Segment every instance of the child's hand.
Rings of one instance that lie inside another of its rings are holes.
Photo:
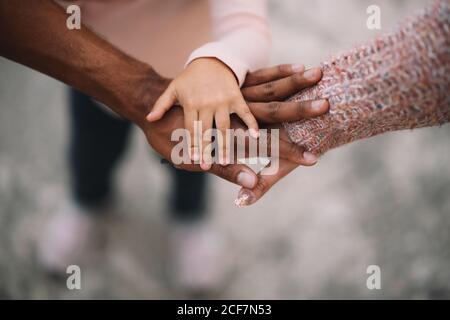
[[[210,144],[211,139],[210,135],[203,137],[203,132],[213,127],[213,121],[215,120],[216,127],[221,133],[223,138],[218,148],[223,152],[219,158],[220,163],[225,164],[227,155],[226,129],[230,128],[230,113],[235,112],[249,128],[250,134],[253,138],[258,138],[258,123],[250,111],[242,95],[237,81],[233,72],[219,60],[214,58],[198,58],[190,63],[182,73],[175,79],[171,83],[155,104],[152,110],[147,117],[147,121],[155,121],[161,119],[165,113],[177,102],[184,108],[185,127],[190,133],[191,159],[195,161],[201,160],[201,169],[209,170],[211,166],[211,150],[205,150],[206,146]],[[194,139],[194,121],[201,121],[202,130],[200,139]],[[200,155],[198,141],[203,141],[203,156]]]

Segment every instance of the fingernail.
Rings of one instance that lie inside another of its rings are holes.
[[[251,192],[243,189],[239,192],[237,199],[235,201],[235,205],[238,207],[244,207],[252,204],[255,202],[255,198]]]
[[[244,171],[242,171],[238,174],[237,179],[237,183],[243,187],[248,188],[253,188],[255,183],[255,180],[254,176]]]
[[[221,160],[221,164],[224,165],[228,165],[229,163],[228,157],[227,156],[223,156]]]
[[[200,159],[200,157],[198,151],[195,149],[193,152],[192,156],[192,160],[195,161],[199,161]]]
[[[252,138],[257,139],[259,138],[259,131],[252,128],[250,130],[249,128],[250,135]]]
[[[290,67],[292,67],[292,71],[296,73],[304,71],[304,65],[302,64],[294,64]]]
[[[211,164],[203,162],[201,165],[200,164],[202,170],[207,171],[211,168]]]
[[[318,111],[322,109],[325,102],[325,100],[321,99],[323,100],[317,100],[312,102],[311,107],[316,111]]]
[[[146,119],[148,119],[152,116],[152,112],[148,113],[148,115],[146,117]]]
[[[313,69],[307,70],[304,74],[304,78],[308,80],[313,81],[317,80],[319,77],[319,69],[315,68]]]
[[[318,160],[316,156],[310,152],[306,151],[303,154],[303,159],[307,161],[307,162],[312,164],[317,162],[317,160]]]

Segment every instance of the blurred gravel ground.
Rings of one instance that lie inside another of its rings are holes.
[[[214,224],[230,240],[226,258],[235,265],[228,285],[215,297],[224,298],[278,299],[331,298],[345,299],[352,298],[450,298],[450,143],[450,125],[441,127],[393,133],[331,151],[313,168],[300,168],[277,186],[260,202],[251,208],[237,209],[232,203],[238,188],[214,178],[210,188],[211,212]],[[119,198],[115,213],[107,223],[108,241],[105,254],[82,266],[82,291],[68,291],[64,280],[48,278],[35,264],[34,245],[36,237],[46,220],[57,208],[66,191],[67,174],[64,155],[67,142],[65,96],[65,87],[56,81],[0,58],[0,298],[49,298],[68,299],[91,298],[174,298],[185,297],[168,286],[164,264],[165,256],[164,239],[166,224],[166,204],[161,201],[167,194],[170,183],[168,174],[154,155],[150,155],[143,137],[136,133],[127,158],[118,175]],[[367,5],[374,4],[381,6],[383,32],[414,10],[423,6],[426,1],[350,0],[341,1],[271,0],[270,11],[274,35],[273,63],[298,62],[313,65],[376,34],[365,27]],[[366,267],[373,264],[381,266],[382,290],[366,289]]]

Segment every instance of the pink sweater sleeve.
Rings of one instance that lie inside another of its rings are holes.
[[[206,44],[193,51],[188,60],[186,65],[198,58],[203,57],[214,57],[220,60],[224,63],[233,71],[241,87],[245,79],[247,72],[262,68],[268,64],[269,56],[269,50],[271,43],[271,34],[267,19],[266,0],[209,0],[212,20],[212,25],[214,41]]]

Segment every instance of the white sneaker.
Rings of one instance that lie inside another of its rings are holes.
[[[104,214],[98,211],[99,209],[84,209],[77,205],[71,201],[65,201],[60,211],[52,216],[39,235],[37,243],[37,255],[38,261],[47,271],[55,273],[65,273],[68,265],[80,265],[92,255],[94,250],[98,249],[102,233],[101,222],[98,216]]]
[[[171,280],[178,288],[193,292],[207,292],[218,289],[222,285],[227,273],[230,259],[225,259],[223,254],[224,246],[224,241],[208,222],[202,221],[194,223],[173,223],[169,230],[169,267]]]

